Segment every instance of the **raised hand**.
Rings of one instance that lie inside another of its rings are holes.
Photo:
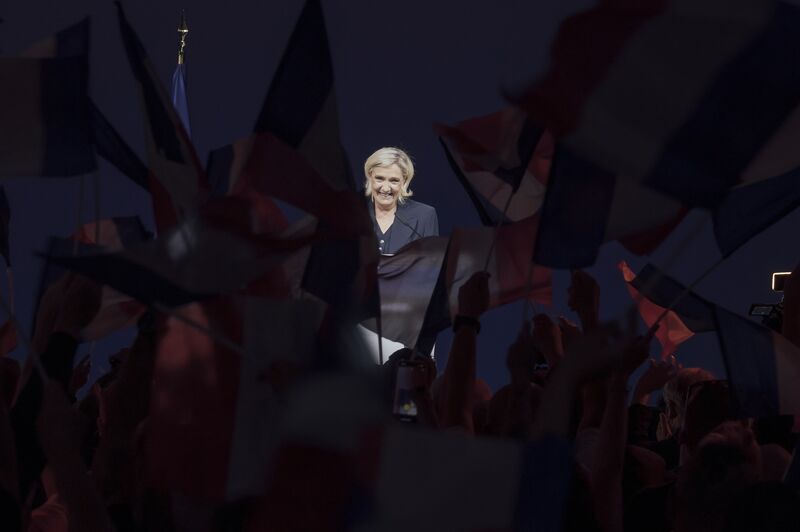
[[[550,367],[555,367],[562,357],[564,353],[561,330],[546,314],[537,314],[533,319],[533,341],[535,346],[540,349]]]
[[[37,429],[42,450],[49,461],[58,461],[60,466],[62,461],[69,462],[80,459],[79,447],[82,435],[85,428],[83,419],[69,404],[62,388],[55,381],[47,381],[43,389],[42,405],[37,420]]]
[[[572,273],[571,285],[568,290],[568,306],[579,315],[585,332],[593,328],[598,324],[600,290],[596,280],[589,274],[581,270],[578,270]]]
[[[89,355],[87,354],[78,364],[73,370],[68,387],[69,394],[74,397],[81,388],[86,384],[91,368],[91,360]]]
[[[561,332],[562,342],[564,349],[568,349],[571,342],[575,341],[576,339],[580,337],[582,333],[577,325],[563,316],[558,316],[558,325]]]
[[[633,395],[633,402],[646,405],[649,399],[649,395],[654,392],[661,389],[677,372],[682,367],[677,361],[676,357],[672,355],[666,359],[662,360],[649,359],[649,366],[639,379],[635,387]]]
[[[483,271],[474,273],[459,289],[458,300],[459,314],[470,318],[477,319],[488,309],[489,303],[489,289],[488,285],[489,277],[489,273]]]
[[[52,331],[65,332],[78,339],[82,331],[94,318],[100,310],[102,291],[102,287],[96,283],[84,277],[68,273],[68,279],[59,313]]]
[[[507,352],[506,363],[509,372],[512,387],[526,387],[530,385],[534,367],[534,356],[535,348],[528,324],[524,323],[514,342],[509,347]]]

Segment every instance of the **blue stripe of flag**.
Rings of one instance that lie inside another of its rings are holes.
[[[728,256],[751,239],[796,209],[800,204],[800,167],[780,176],[757,182],[747,186],[733,189],[722,204],[713,211],[714,236],[723,256]]]
[[[556,268],[581,268],[593,265],[599,249],[605,240],[606,227],[613,200],[615,177],[610,173],[575,155],[563,145],[557,145],[554,155],[544,202],[541,209],[541,217],[533,260],[540,265]]]
[[[320,0],[307,0],[294,29],[273,80],[254,128],[254,132],[271,132],[290,146],[297,148],[315,121],[333,90],[334,80],[333,68],[329,50],[327,32]]]
[[[673,196],[690,205],[712,207],[721,203],[730,188],[736,183],[747,166],[800,102],[800,40],[797,36],[797,29],[800,25],[800,7],[777,1],[772,18],[757,37],[725,67],[702,97],[690,119],[677,130],[666,145],[654,170],[644,181],[652,187]]]
[[[185,64],[177,64],[172,77],[171,92],[172,102],[175,109],[184,126],[188,137],[191,138],[191,129],[190,125],[188,101],[186,86],[186,73]]]
[[[770,330],[747,319],[717,307],[718,335],[731,388],[737,400],[737,409],[742,417],[757,417],[779,415],[780,405],[776,364],[772,334]]]

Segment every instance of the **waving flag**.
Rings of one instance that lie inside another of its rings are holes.
[[[669,195],[688,205],[710,207],[719,204],[732,186],[742,179],[752,163],[768,159],[760,155],[780,135],[800,104],[800,67],[793,59],[800,51],[800,41],[794,29],[800,21],[799,7],[782,1],[745,0],[723,3],[714,0],[641,2],[609,0],[564,21],[553,44],[550,69],[538,83],[515,99],[537,122],[549,125],[558,139],[580,156],[608,171]]]
[[[234,293],[279,265],[291,253],[309,244],[309,238],[288,241],[275,237],[260,237],[244,236],[195,217],[185,222],[154,240],[123,251],[74,257],[68,256],[48,257],[55,263],[96,280],[147,304],[158,303],[172,307],[222,294]]]
[[[685,217],[689,207],[629,180],[617,178],[571,153],[566,147],[558,146],[542,211],[535,258],[538,263],[559,268],[577,268],[593,265],[601,245],[616,239],[631,252],[640,255],[651,253]],[[800,167],[781,175],[732,188],[721,203],[711,210],[715,239],[721,256],[728,256],[750,240],[800,206]]]
[[[800,348],[776,332],[716,305],[687,290],[682,284],[665,275],[655,267],[649,264],[629,283],[653,304],[663,308],[672,307],[672,312],[691,333],[716,331],[720,348],[739,413],[742,417],[757,417],[784,414],[800,415],[800,389],[795,385],[800,375]]]
[[[607,242],[617,240],[635,254],[646,254],[655,249],[683,219],[687,210],[681,203],[646,188],[639,182],[620,178],[577,156],[567,147],[559,144],[556,148],[541,216],[534,257],[536,263],[557,268],[579,268],[592,266],[601,246]]]
[[[150,174],[150,187],[158,231],[164,231],[195,213],[206,198],[208,185],[206,176],[180,119],[158,78],[137,35],[129,23],[120,4],[117,3],[120,28],[132,72],[139,85],[145,121],[145,136]]]
[[[172,77],[171,91],[172,103],[185,129],[187,136],[191,137],[191,130],[189,117],[188,100],[186,90],[186,69],[184,63],[178,63]]]
[[[674,354],[678,346],[693,336],[694,332],[681,320],[680,316],[673,311],[666,311],[666,307],[661,306],[646,298],[632,283],[636,280],[637,276],[628,266],[626,262],[622,261],[618,265],[627,284],[627,289],[648,329],[653,326],[660,317],[659,327],[654,334],[662,347],[662,357],[667,357]],[[661,317],[665,310],[667,314]],[[641,287],[641,282],[637,283]],[[679,294],[675,294],[676,299]]]
[[[723,353],[729,380],[735,393],[741,414],[746,417],[758,417],[782,414],[793,415],[800,415],[800,390],[797,385],[800,378],[800,348],[778,333],[724,309],[717,308],[718,335]]]
[[[628,283],[639,295],[662,309],[670,308],[679,318],[686,328],[695,333],[700,332],[707,332],[716,330],[715,318],[714,318],[715,306],[692,292],[687,292],[684,285],[667,275],[651,264],[646,264],[637,275],[633,276]],[[627,276],[631,276],[632,272],[628,269]],[[623,274],[627,273],[623,268]]]
[[[9,238],[10,218],[11,216],[9,202],[4,187],[0,186],[0,253],[5,260],[7,267],[11,267],[10,253]]]
[[[732,189],[722,204],[712,212],[715,239],[722,255],[727,257],[752,238],[780,220],[800,206],[800,167],[781,175]]]
[[[137,155],[129,146],[94,103],[90,101],[93,141],[97,153],[113,165],[125,176],[139,186],[149,191],[149,182],[148,169]]]
[[[72,256],[77,242],[78,256],[92,253],[100,250],[119,251],[139,245],[150,237],[138,217],[117,217],[84,224],[70,238],[51,238],[48,249],[48,256]],[[140,303],[106,285],[102,290],[100,311],[83,332],[83,339],[89,341],[98,340],[113,332],[135,324],[144,309]],[[44,294],[48,286],[56,281],[66,272],[55,263],[47,262],[40,283],[40,294]],[[95,237],[99,230],[99,240]]]
[[[69,176],[89,173],[97,168],[91,141],[90,112],[88,99],[89,51],[89,19],[86,19],[29,48],[23,57],[16,58],[0,57],[0,172],[0,176]]]
[[[361,319],[378,313],[376,266],[378,261],[373,229],[366,203],[357,191],[340,141],[333,72],[323,11],[319,0],[307,0],[299,17],[269,89],[254,129],[260,141],[249,154],[240,178],[263,192],[284,200],[319,218],[318,232],[345,232],[342,238],[317,240],[312,247],[303,282],[304,289],[336,307],[347,307]]]
[[[518,109],[509,108],[502,111],[464,121],[452,127],[437,124],[434,128],[437,133],[454,172],[477,209],[482,222],[486,225],[495,225],[500,221],[518,221],[534,214],[542,203],[548,176],[553,147],[551,135],[537,127]],[[503,217],[506,202],[508,206]]]
[[[479,531],[496,530],[531,530],[554,531],[561,530],[569,483],[573,468],[571,452],[567,443],[554,438],[525,444],[437,431],[413,430],[400,427],[387,429],[380,448],[373,487],[373,512],[364,518],[370,529],[414,529]],[[419,484],[420,475],[427,480]]]
[[[446,268],[446,278],[451,315],[456,314],[458,290],[474,273],[483,270],[487,256],[491,249],[491,255],[487,269],[491,276],[489,280],[490,309],[521,299],[528,299],[546,305],[552,304],[552,273],[550,269],[536,264],[531,265],[531,255],[534,244],[538,221],[537,215],[524,220],[495,229],[487,227],[472,229],[455,229],[451,237]],[[496,243],[492,251],[492,242],[496,233]]]
[[[17,328],[14,320],[8,320],[0,326],[0,359],[14,350],[18,344],[18,337]]]
[[[354,190],[355,186],[339,138],[338,113],[334,88],[334,75],[323,11],[319,0],[307,0],[296,24],[274,77],[254,128],[255,133],[269,132],[302,155],[319,175],[324,178],[334,190]]]

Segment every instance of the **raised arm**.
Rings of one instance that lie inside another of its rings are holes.
[[[614,371],[608,381],[605,409],[595,449],[595,456],[592,463],[591,482],[596,517],[604,532],[622,532],[623,524],[622,478],[625,452],[627,443],[627,402],[628,396],[627,383],[631,374],[647,357],[650,337],[636,339],[624,348],[622,367]]]
[[[62,386],[50,380],[44,387],[42,403],[37,423],[39,440],[50,471],[53,475],[57,491],[64,504],[68,518],[70,532],[109,532],[113,530],[109,517],[83,462],[80,451],[80,442],[82,429],[78,414],[68,403]]]
[[[462,427],[470,432],[474,432],[472,413],[473,403],[473,391],[475,380],[476,339],[480,326],[479,318],[487,310],[489,301],[488,281],[489,275],[485,272],[477,272],[459,290],[459,312],[455,319],[454,327],[455,331],[442,381],[443,404],[440,419],[442,427]]]
[[[59,385],[66,394],[72,373],[73,361],[78,345],[78,338],[82,329],[93,319],[100,307],[100,287],[90,281],[67,273],[64,281],[43,302],[43,312],[50,314],[52,308],[57,308],[56,317],[52,319],[52,331],[47,340],[46,346],[39,357],[47,378]],[[20,494],[24,498],[28,492],[32,482],[38,478],[44,464],[44,458],[38,444],[35,427],[35,422],[41,403],[43,384],[42,380],[36,372],[31,372],[27,380],[23,385],[11,412],[11,422],[14,430],[19,470]]]

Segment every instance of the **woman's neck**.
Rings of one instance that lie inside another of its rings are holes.
[[[394,215],[397,209],[397,205],[396,204],[390,207],[385,207],[378,205],[380,204],[375,203],[375,210],[376,216],[387,216]]]

